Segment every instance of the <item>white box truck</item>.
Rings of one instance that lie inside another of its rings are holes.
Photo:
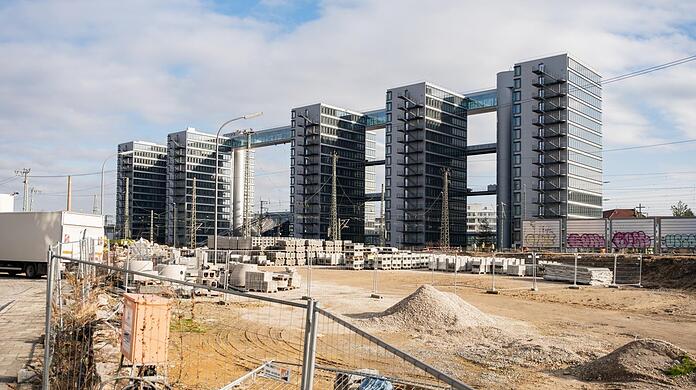
[[[47,274],[47,252],[50,245],[62,244],[54,250],[54,254],[69,257],[79,257],[79,240],[83,238],[95,238],[95,257],[101,258],[104,241],[104,227],[102,215],[86,214],[64,211],[53,212],[10,212],[0,213],[0,270],[13,274],[24,273],[32,279]]]

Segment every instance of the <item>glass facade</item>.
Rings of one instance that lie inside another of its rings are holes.
[[[365,217],[365,209],[363,201],[366,183],[366,117],[362,114],[323,104],[296,108],[291,111],[294,125],[291,129],[292,138],[291,149],[291,212],[294,217],[292,232],[295,237],[310,238],[329,238],[331,200],[332,156],[337,154],[336,187],[338,219],[348,222],[341,232],[341,239],[359,242],[364,241]]]
[[[154,242],[165,244],[166,181],[166,146],[146,142],[134,141],[118,145],[117,182],[116,213],[116,237],[125,238],[125,224],[128,223],[130,233],[128,238],[141,238],[150,239],[151,211],[153,218],[152,230]],[[126,206],[128,210],[128,216],[126,219]]]
[[[449,181],[448,185],[450,246],[466,246],[466,158],[465,154],[467,131],[467,109],[470,102],[467,98],[428,83],[390,89],[387,94],[387,107],[393,107],[387,114],[387,118],[393,118],[385,126],[385,135],[388,151],[385,172],[387,195],[386,215],[388,238],[391,245],[402,247],[421,247],[425,245],[436,245],[440,242],[442,206],[443,170],[449,170]]]
[[[178,246],[190,246],[191,235],[195,232],[195,245],[205,244],[208,235],[214,235],[215,201],[215,184],[216,166],[215,145],[216,139],[215,135],[198,132],[194,128],[168,135],[167,154],[167,192],[166,196],[167,220],[167,243],[174,243],[174,236]],[[218,174],[218,235],[231,235],[232,196],[231,171],[232,164],[231,143],[229,138],[220,136],[219,140]],[[194,194],[194,177],[195,179],[195,217],[196,227],[192,229]]]
[[[568,78],[569,82],[568,95],[568,210],[567,214],[568,218],[598,218],[602,216],[602,133],[601,76],[571,58],[568,58]]]

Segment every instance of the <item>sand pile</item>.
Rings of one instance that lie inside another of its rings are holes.
[[[402,328],[422,327],[429,329],[458,329],[474,327],[490,326],[494,324],[494,320],[473,306],[454,294],[442,292],[429,285],[423,285],[413,293],[386,310],[371,317],[371,321],[387,326]]]
[[[579,378],[588,381],[617,382],[621,383],[640,382],[658,385],[676,385],[675,381],[687,378],[672,378],[666,375],[665,371],[677,363],[680,358],[686,355],[685,351],[665,341],[654,339],[643,339],[630,342],[623,346],[604,356],[585,364],[574,367],[570,372]]]

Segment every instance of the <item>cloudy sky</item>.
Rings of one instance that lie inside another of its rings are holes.
[[[65,177],[39,177],[97,172],[118,143],[138,139],[164,143],[166,134],[190,126],[210,132],[226,119],[261,110],[265,115],[243,124],[258,129],[288,124],[290,107],[322,101],[358,110],[382,107],[386,88],[424,79],[461,92],[494,87],[496,72],[510,69],[515,62],[567,51],[608,78],[696,54],[696,3],[680,1],[482,2],[446,1],[331,1],[199,1],[193,0],[131,1],[89,1],[0,1],[0,193],[21,191],[21,180],[13,176],[16,168],[31,167],[31,185],[41,192],[34,196],[34,210],[54,210],[65,206]],[[606,207],[636,207],[640,201],[651,215],[669,213],[669,205],[681,199],[696,207],[696,142],[625,150],[616,149],[696,139],[696,61],[604,86],[604,162]],[[288,147],[278,146],[257,153],[257,189],[275,210],[288,208]],[[73,178],[75,209],[90,211],[99,188],[99,175],[84,175]],[[494,182],[494,162],[490,155],[470,160],[470,188]],[[494,141],[494,115],[470,118],[470,143]],[[107,161],[106,207],[113,214],[115,186],[115,158]]]

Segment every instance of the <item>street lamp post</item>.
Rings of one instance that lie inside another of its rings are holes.
[[[228,120],[221,125],[216,134],[215,141],[215,168],[214,201],[214,251],[215,261],[217,261],[218,239],[218,204],[219,160],[219,139],[220,133],[225,126],[232,122],[244,119],[251,119],[263,115],[262,111],[250,114]]]
[[[101,174],[100,197],[100,206],[99,210],[100,214],[104,215],[103,209],[104,197],[104,175],[105,165],[108,161],[110,159],[115,156],[121,155],[125,155],[134,153],[134,150],[130,150],[132,151],[118,152],[114,153],[105,158],[102,164],[101,169]]]

